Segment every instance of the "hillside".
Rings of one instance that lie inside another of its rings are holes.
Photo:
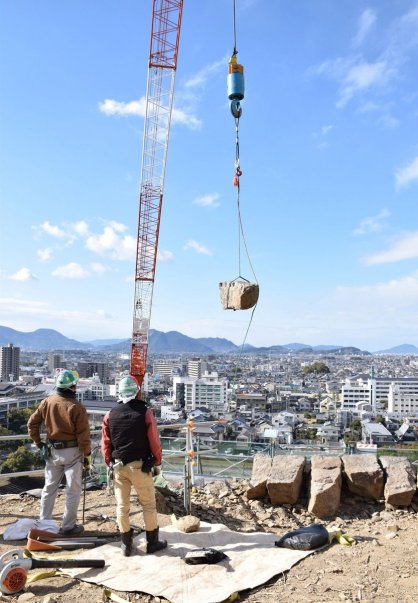
[[[342,601],[372,603],[413,603],[418,587],[418,523],[416,513],[403,510],[386,510],[380,503],[367,503],[351,495],[343,498],[338,517],[329,522],[323,522],[328,527],[336,525],[356,539],[357,544],[352,547],[334,544],[309,556],[284,574],[280,574],[266,583],[253,589],[240,592],[237,601],[249,603],[271,603],[278,601],[300,603],[338,603]],[[303,504],[278,506],[272,507],[266,500],[248,501],[245,496],[246,483],[241,481],[224,482],[220,481],[196,488],[192,496],[192,513],[204,521],[212,523],[223,523],[235,531],[265,531],[279,535],[315,521]],[[27,585],[26,590],[34,595],[33,602],[82,603],[101,603],[103,599],[103,587],[62,576],[57,576]],[[117,534],[113,519],[115,511],[113,498],[104,491],[87,491],[86,499],[85,527],[88,535]],[[2,511],[0,518],[1,529],[22,517],[38,517],[39,500],[30,496],[22,498],[17,495],[2,495],[1,499]],[[158,496],[160,526],[171,524],[170,514],[184,515],[181,482],[171,484],[169,492]],[[162,603],[167,600],[141,593],[140,584],[137,592],[117,592],[126,601],[145,603]],[[131,521],[133,525],[143,525],[142,514],[134,496],[131,497]],[[22,542],[4,542],[0,539],[0,554],[15,546],[22,546]],[[57,513],[62,513],[64,497],[61,491],[56,506]],[[8,596],[7,601],[14,603],[18,600],[16,596]]]
[[[156,354],[184,353],[206,355],[210,354],[249,353],[288,354],[288,353],[299,354],[325,355],[329,354],[348,355],[370,355],[371,353],[356,347],[350,346],[316,345],[312,346],[301,343],[292,343],[285,345],[277,345],[258,347],[246,344],[243,349],[228,339],[216,337],[200,338],[193,338],[176,331],[163,332],[150,328],[149,335],[149,352]],[[35,331],[25,333],[0,325],[0,345],[4,346],[11,343],[27,351],[35,350],[44,351],[83,350],[92,349],[106,353],[130,353],[131,339],[112,339],[94,340],[90,342],[82,342],[68,338],[54,329],[39,329]],[[381,354],[418,354],[418,348],[410,343],[385,350],[376,353]]]

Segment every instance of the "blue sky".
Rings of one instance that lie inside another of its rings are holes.
[[[245,71],[246,93],[240,125],[241,211],[250,256],[260,287],[260,296],[247,341],[257,346],[291,343],[354,345],[372,351],[408,342],[418,345],[418,2],[409,0],[365,2],[358,0],[237,0],[237,49]],[[130,337],[132,321],[133,286],[143,119],[152,0],[75,0],[71,2],[0,0],[0,181],[1,203],[0,279],[0,324],[24,331],[50,327],[79,340]],[[217,283],[238,277],[236,190],[232,185],[235,155],[235,130],[226,95],[227,62],[233,48],[232,2],[228,0],[185,0],[171,134],[168,156],[151,327],[163,331],[176,330],[193,337],[225,337],[240,345],[250,321],[250,311],[224,311],[220,303]],[[244,254],[240,274],[253,279]]]

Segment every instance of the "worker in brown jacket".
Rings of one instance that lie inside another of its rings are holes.
[[[64,475],[66,479],[66,493],[65,508],[60,532],[65,535],[74,535],[81,534],[84,530],[83,526],[76,524],[77,512],[82,489],[83,473],[83,465],[87,469],[90,461],[91,445],[88,417],[85,407],[76,398],[76,389],[77,377],[72,371],[64,370],[58,374],[56,381],[56,393],[43,400],[28,420],[28,433],[45,458],[45,483],[42,493],[41,499],[40,520],[52,519],[54,504],[58,490]],[[46,442],[41,441],[40,428],[43,423],[46,431]]]

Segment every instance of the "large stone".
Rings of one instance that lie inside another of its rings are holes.
[[[247,282],[249,281],[236,280],[232,281],[224,281],[219,284],[221,302],[224,308],[225,309],[242,310],[251,308],[257,303],[259,294],[259,288],[258,284]]]
[[[253,462],[252,474],[248,490],[246,494],[248,499],[263,498],[267,493],[267,481],[270,475],[272,460],[270,456],[258,452],[254,457]]]
[[[383,456],[379,459],[386,475],[386,482],[384,490],[384,497],[387,504],[398,506],[410,506],[417,489],[417,481],[415,468],[409,460],[405,457],[397,457]]]
[[[188,515],[177,519],[176,518],[175,525],[179,531],[187,533],[196,532],[199,530],[200,524],[200,519],[197,517],[192,515]]]
[[[267,490],[272,504],[295,504],[298,500],[302,483],[304,465],[305,461],[304,457],[298,456],[288,456],[278,455],[273,458],[270,475],[267,481]]]
[[[382,498],[384,489],[384,473],[377,460],[373,455],[345,455],[342,460],[343,462],[343,470],[346,483],[349,491],[365,498],[377,500]]]
[[[324,456],[313,456],[311,460],[311,490],[308,511],[319,518],[326,518],[335,515],[339,507],[341,495],[342,470],[340,457]]]

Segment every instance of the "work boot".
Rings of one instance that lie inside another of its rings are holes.
[[[75,524],[72,529],[67,529],[65,530],[61,528],[60,533],[60,535],[69,536],[78,536],[84,533],[84,527],[81,525]]]
[[[158,527],[154,530],[150,531],[146,531],[147,547],[147,553],[150,554],[166,548],[167,546],[167,540],[158,540],[159,534],[159,529]]]
[[[121,549],[123,553],[123,555],[127,557],[131,555],[132,549],[133,534],[133,530],[131,529],[127,532],[122,532],[121,534],[121,538],[122,542]]]

